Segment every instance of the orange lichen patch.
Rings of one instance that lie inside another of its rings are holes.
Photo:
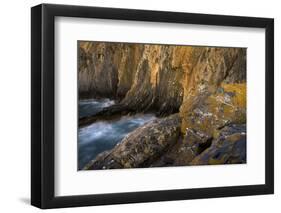
[[[234,122],[241,123],[246,122],[246,85],[245,83],[243,84],[222,84],[218,89],[216,93],[217,94],[212,95],[206,100],[206,104],[208,104],[210,109],[211,113],[214,113],[217,117],[219,119],[223,119],[228,121],[229,122]]]
[[[189,99],[189,102],[184,103],[181,108],[182,121],[182,125],[181,129],[184,134],[187,128],[195,129],[196,131],[200,131],[212,137],[216,129],[228,123],[246,123],[246,84],[223,84],[218,88],[216,92],[205,97],[201,95],[195,96]]]
[[[233,106],[234,105],[240,107],[245,108],[247,103],[246,100],[247,91],[246,90],[246,83],[242,83],[238,84],[239,83],[233,84],[228,84],[222,83],[221,86],[224,90],[226,92],[235,93],[235,95],[232,99]]]

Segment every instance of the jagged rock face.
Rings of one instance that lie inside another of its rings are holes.
[[[173,166],[200,165],[231,164],[246,163],[246,124],[229,124],[217,130],[215,134],[211,137],[199,134],[198,132],[189,131],[187,135],[189,140],[183,140],[180,136],[180,119],[178,113],[164,118],[159,118],[135,130],[128,135],[116,146],[112,150],[103,152],[85,166],[84,170],[134,168]]]
[[[105,152],[100,154],[97,158],[88,164],[84,169],[106,169],[127,168],[131,168],[148,167],[164,153],[173,145],[177,142],[180,132],[180,121],[179,116],[177,114],[164,118],[157,119],[149,123],[144,126],[138,128],[125,137],[119,144],[110,151]]]
[[[152,109],[156,109],[161,114],[171,114],[177,112],[182,102],[183,90],[181,83],[181,80],[183,76],[183,71],[179,69],[177,70],[173,64],[173,56],[174,46],[156,45],[144,45],[144,51],[141,59],[139,62],[139,66],[136,75],[135,79],[131,88],[122,102],[123,103],[133,109],[139,111],[144,111]]]
[[[190,93],[201,92],[208,89],[211,91],[213,87],[219,86],[221,82],[230,83],[240,83],[245,82],[246,78],[246,49],[240,48],[214,48],[198,47],[194,47],[191,55],[189,59],[191,63],[190,69],[187,70],[183,84],[185,91],[185,98],[189,96]]]
[[[215,130],[220,128],[225,125],[229,123],[246,123],[246,83],[240,84],[221,84],[214,93],[207,93],[199,94],[189,99],[190,103],[189,107],[187,107],[185,116],[183,117],[182,124],[182,132],[188,131],[191,129],[201,133],[207,135],[206,137],[211,137]]]
[[[78,77],[79,81],[79,98],[100,97],[115,97],[117,96],[124,97],[131,86],[137,69],[138,62],[142,54],[143,48],[142,46],[126,44],[95,42],[79,42],[79,73]]]
[[[79,55],[80,59],[79,70],[79,98],[100,97],[111,97],[120,99],[122,104],[134,110],[143,111],[154,109],[159,111],[159,114],[170,114],[178,111],[182,102],[183,92],[182,80],[184,76],[184,71],[188,65],[188,54],[194,49],[191,47],[171,46],[163,45],[155,45],[112,43],[88,42],[79,42]]]
[[[246,124],[241,124],[239,125],[230,125],[225,127],[221,130],[219,134],[213,141],[210,147],[208,148],[199,155],[193,159],[190,165],[206,165],[225,164],[246,163]]]
[[[109,119],[113,116],[131,113],[153,111],[160,116],[166,116],[176,113],[180,113],[153,122],[137,129],[112,150],[101,154],[89,164],[86,169],[123,168],[172,165],[177,166],[201,164],[232,163],[242,163],[246,161],[244,155],[246,151],[246,129],[242,127],[246,122],[246,48],[238,48],[193,47],[189,46],[132,44],[118,43],[87,42],[79,42],[79,98],[111,97],[119,100],[118,103],[105,109],[93,116],[85,118],[79,120],[79,125],[86,125],[100,119]]]
[[[212,91],[223,82],[228,83],[236,83],[245,82],[246,78],[246,49],[238,48],[214,48],[183,46],[167,45],[156,45],[134,44],[119,43],[85,42],[80,41],[79,44],[79,98],[102,97],[110,97],[120,99],[122,104],[133,111],[147,111],[152,109],[158,112],[159,115],[166,115],[178,112],[181,105],[181,113],[183,116],[185,106],[190,104],[188,100],[191,96],[195,96],[204,91]]]
[[[210,154],[205,156],[205,162],[199,157],[203,151],[212,146],[212,154],[216,149],[223,154],[223,150],[225,156],[232,155],[232,148],[237,146],[232,145],[227,141],[223,141],[223,148],[216,145],[218,136],[222,140],[224,139],[219,136],[227,134],[224,132],[229,129],[229,132],[236,128],[235,133],[240,133],[246,141],[246,130],[241,128],[237,128],[234,126],[237,125],[245,125],[246,121],[246,87],[245,83],[235,84],[223,84],[213,93],[203,93],[197,96],[194,96],[187,114],[182,119],[182,123],[181,125],[183,134],[180,143],[175,144],[175,146],[162,156],[163,157],[152,165],[155,166],[165,166],[169,165],[178,166],[189,165],[192,161],[192,165],[199,164],[210,164],[215,162],[215,160],[208,162],[206,159],[212,160]],[[217,161],[217,163],[241,163],[245,162],[243,156],[246,151],[246,146],[245,142],[239,142],[240,146],[235,152],[238,157],[235,161],[226,160],[228,161]],[[241,151],[240,156],[237,151]],[[230,129],[229,125],[233,125]],[[201,160],[193,160],[197,158]]]
[[[178,153],[180,157],[175,160],[175,165],[187,165],[194,157],[199,156],[201,152],[212,144],[214,139],[220,133],[220,129],[229,124],[246,124],[246,49],[224,48],[206,48],[196,52],[193,58],[197,61],[193,67],[192,71],[186,76],[184,84],[184,95],[183,102],[180,109],[180,115],[182,119],[181,129],[183,136],[183,142],[174,152]],[[194,165],[200,161],[192,161]],[[243,147],[245,152],[246,146]]]
[[[97,96],[95,97],[103,96],[112,97],[112,91],[114,91],[118,88],[116,87],[118,80],[117,71],[115,66],[112,66],[114,58],[114,54],[108,54],[108,50],[105,45],[101,44],[91,44],[87,51],[80,47],[79,52],[80,61],[79,68],[78,79],[79,77],[79,98],[91,96]],[[97,50],[92,53],[94,54],[89,54],[89,51],[93,48]]]

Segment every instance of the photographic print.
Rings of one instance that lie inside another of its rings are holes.
[[[31,8],[31,204],[42,209],[100,205],[227,197],[274,194],[274,19],[270,18],[161,11],[49,4],[40,4]]]
[[[185,166],[230,164],[246,164],[246,151],[247,141],[246,120],[247,106],[246,56],[247,49],[238,47],[219,47],[155,44],[128,43],[92,41],[78,41],[77,47],[78,65],[78,170],[89,170]]]

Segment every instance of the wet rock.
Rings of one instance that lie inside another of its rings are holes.
[[[246,124],[232,124],[221,129],[218,135],[212,142],[211,146],[204,151],[199,155],[194,158],[190,164],[191,165],[204,165],[227,164],[235,164],[246,163]]]
[[[110,151],[104,152],[99,155],[84,168],[86,169],[108,169],[127,168],[131,168],[148,167],[167,151],[171,147],[177,142],[180,132],[180,120],[178,114],[170,116],[166,118],[157,119],[143,126],[138,128],[125,137],[121,142]],[[171,159],[166,159],[166,161],[171,162]]]
[[[93,115],[88,116],[80,118],[79,119],[79,127],[85,126],[90,124],[99,120],[112,120],[120,118],[123,115],[129,114],[132,110],[126,106],[118,103],[113,105],[112,106],[106,107],[100,111]]]

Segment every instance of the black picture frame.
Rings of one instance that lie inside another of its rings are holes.
[[[106,8],[98,7],[74,6],[46,4],[42,4],[31,8],[31,102],[31,204],[37,207],[45,209],[50,208],[69,207],[113,204],[147,202],[190,199],[253,195],[270,194],[274,193],[274,19],[250,17],[216,15],[185,13],[157,11]],[[257,28],[264,28],[266,33],[265,64],[266,105],[265,166],[265,184],[258,185],[232,186],[209,188],[187,189],[122,193],[65,196],[56,197],[54,194],[55,185],[54,156],[55,111],[54,58],[54,21],[57,16],[69,17],[92,18],[139,21],[173,23],[244,27]]]

